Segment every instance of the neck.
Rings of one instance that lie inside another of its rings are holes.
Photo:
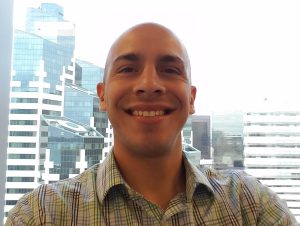
[[[118,146],[114,146],[114,155],[120,171],[122,175],[131,188],[144,196],[145,198],[161,207],[162,209],[166,209],[171,199],[175,197],[179,193],[185,192],[185,171],[183,166],[181,146],[173,150],[168,154],[156,157],[143,157],[128,153],[127,151],[121,150]]]

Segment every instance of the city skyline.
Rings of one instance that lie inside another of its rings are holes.
[[[84,1],[75,1],[65,0],[57,2],[65,8],[65,18],[76,25],[76,48],[75,53],[77,57],[103,67],[108,49],[118,34],[134,24],[147,21],[157,22],[165,25],[175,31],[186,46],[191,59],[192,69],[192,79],[198,90],[196,101],[196,114],[208,114],[212,111],[233,110],[242,110],[248,108],[265,99],[285,102],[290,101],[296,109],[300,109],[295,100],[299,93],[296,80],[300,73],[298,65],[300,60],[300,29],[300,17],[299,13],[300,3],[296,1],[283,2],[279,1],[260,1],[242,2],[235,1],[199,2],[198,6],[193,3],[184,3],[177,1],[147,4],[133,0],[127,1],[107,1],[100,3],[90,0]],[[15,14],[21,22],[24,14],[20,13],[24,6],[16,0],[15,5]],[[25,1],[29,4],[33,2],[35,6],[41,1]]]
[[[8,212],[16,203],[21,196],[27,192],[31,191],[39,185],[45,183],[49,183],[66,178],[81,172],[86,168],[101,160],[104,138],[96,129],[101,129],[91,122],[86,125],[70,118],[65,118],[64,112],[70,112],[67,108],[74,107],[79,103],[84,103],[85,108],[81,108],[82,116],[79,120],[89,122],[91,117],[95,123],[99,117],[93,117],[93,100],[97,101],[94,105],[98,106],[98,98],[90,95],[88,91],[81,93],[76,99],[72,98],[80,91],[67,86],[67,84],[74,84],[75,76],[74,71],[75,63],[73,59],[75,39],[74,26],[64,20],[62,7],[55,4],[44,4],[39,8],[30,8],[26,22],[26,31],[16,30],[14,32],[9,114],[6,180],[5,203],[4,211],[6,217]],[[82,66],[78,76],[78,83],[89,85],[85,82],[87,76],[85,76],[86,67]]]
[[[285,105],[290,107],[287,109],[282,106],[280,107],[282,108],[277,108],[277,110],[282,109],[296,112],[298,110],[299,112],[300,108],[297,107],[296,102],[292,102],[295,100],[292,98],[291,97],[290,102],[283,102],[284,104]],[[275,105],[271,106],[273,107],[276,105],[277,105],[281,102],[276,101],[277,100],[273,98],[269,96],[267,96],[263,98],[259,98],[261,103],[271,103],[275,100]],[[282,88],[277,90],[279,96],[285,96],[282,94],[287,94],[282,92],[288,92],[288,90],[290,91],[290,94],[297,94],[297,90],[292,90],[293,87],[289,87],[289,89],[286,89],[286,90]],[[233,80],[231,83],[235,83],[236,81],[237,90],[240,89],[245,89],[242,91],[246,92],[248,91],[246,85],[245,87],[245,83],[243,87],[238,81]],[[264,83],[263,81],[257,80],[256,83],[266,88],[266,90],[268,86],[272,84],[273,83]],[[23,134],[22,136],[25,134],[24,131],[13,131],[11,135],[9,136],[20,136],[19,134]],[[90,66],[91,65],[86,65],[87,62],[76,62],[78,63],[77,66],[84,67],[88,67],[86,68],[87,70]],[[58,103],[57,100],[47,100],[49,103],[46,104],[48,104],[51,102],[51,104],[55,105]],[[223,96],[222,93],[219,93],[221,89],[216,89],[215,92],[217,95],[222,96]],[[85,54],[80,54],[76,55],[75,53],[75,57],[78,58],[82,59],[81,57],[79,57]],[[203,112],[199,111],[195,113],[198,115],[199,115]],[[14,102],[12,103],[19,103],[14,105],[16,106],[19,105],[20,102]],[[240,95],[243,97],[239,92],[236,92],[236,95]],[[10,164],[15,163],[14,159],[13,161],[10,161]],[[13,200],[8,200],[12,203],[9,204],[11,204],[15,201]],[[228,96],[224,94],[224,98],[228,98]],[[250,94],[255,95],[253,91],[251,91],[253,92],[248,94]],[[273,109],[268,109],[268,111],[272,111],[274,109],[272,108]],[[16,157],[12,156],[11,155],[11,159],[13,159]],[[253,87],[254,91],[255,91],[257,87]],[[13,146],[13,148],[19,148],[17,146]],[[48,108],[51,109],[49,110],[54,112],[52,108]],[[89,59],[83,58],[84,61]],[[200,88],[200,96],[202,91]],[[17,98],[11,98],[17,100],[19,97]],[[85,74],[83,73],[80,75],[82,76]],[[12,75],[15,76],[13,71]],[[64,18],[68,20],[70,18]],[[91,63],[96,63],[92,61],[94,60],[90,60],[93,62]],[[22,66],[21,62],[19,66]],[[212,96],[208,96],[213,98],[215,98]],[[13,143],[10,144],[17,145],[12,142]],[[283,88],[284,84],[284,82],[282,85]],[[258,102],[256,105],[259,106]],[[97,63],[97,65],[102,66]],[[19,75],[20,78],[23,77]],[[274,79],[276,81],[277,81],[275,77]],[[10,170],[15,170],[14,168]],[[297,60],[297,58],[293,59],[296,60]],[[261,113],[264,114],[265,114],[265,112]],[[106,31],[106,30],[102,30],[105,31],[104,34]],[[294,81],[290,81],[288,82],[292,82]],[[14,154],[12,155],[16,155],[18,154]],[[226,87],[226,84],[222,84],[225,85]],[[71,21],[70,21],[71,23],[73,22]],[[50,90],[49,93],[51,93]],[[297,95],[294,96],[297,97]],[[22,96],[21,100],[23,98]],[[284,100],[284,98],[281,99]],[[17,113],[15,112],[14,112],[15,114]],[[29,136],[27,135],[25,135],[25,136]],[[10,140],[13,141],[13,139]],[[93,83],[95,82],[94,80]],[[294,82],[296,85],[295,81]],[[30,99],[26,100],[27,101]],[[29,102],[32,103],[34,102]],[[275,110],[276,112],[276,107]]]

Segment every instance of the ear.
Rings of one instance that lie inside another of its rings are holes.
[[[190,104],[189,110],[189,114],[194,114],[195,112],[194,101],[195,103],[196,94],[197,90],[195,86],[191,86],[190,89],[191,94],[190,97],[190,101],[189,106]]]
[[[97,93],[99,98],[100,104],[99,108],[100,108],[101,111],[105,111],[107,110],[107,106],[105,98],[105,84],[103,83],[98,83],[97,86]]]

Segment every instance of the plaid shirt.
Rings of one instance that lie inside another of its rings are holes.
[[[286,205],[276,194],[260,183],[254,178],[238,171],[233,171],[225,176],[211,169],[196,169],[184,156],[184,163],[186,171],[186,194],[179,194],[171,200],[167,209],[165,210],[143,198],[144,197],[130,188],[123,179],[117,167],[113,154],[109,154],[104,163],[96,165],[74,178],[47,185],[42,185],[30,193],[23,196],[9,214],[5,225],[57,225],[61,226],[68,225],[113,225],[208,225],[214,226],[219,225],[264,225],[268,226],[281,225],[296,225],[294,216],[290,212]]]

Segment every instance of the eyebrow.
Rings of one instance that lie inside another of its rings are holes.
[[[124,54],[117,57],[113,62],[117,62],[123,60],[131,61],[133,62],[137,62],[139,61],[141,57],[137,54],[133,53],[127,53],[129,54]]]
[[[182,64],[183,65],[184,65],[184,61],[179,57],[174,55],[164,55],[160,57],[159,60],[161,62],[167,63],[171,62],[169,63],[174,62],[178,62]]]
[[[128,53],[121,55],[117,57],[114,61],[115,62],[119,61],[124,60],[135,62],[137,62],[142,59],[141,58],[138,54],[134,53]],[[184,61],[179,57],[174,55],[164,55],[160,57],[159,56],[158,61],[161,62],[167,63],[172,62],[178,62],[184,65]]]

